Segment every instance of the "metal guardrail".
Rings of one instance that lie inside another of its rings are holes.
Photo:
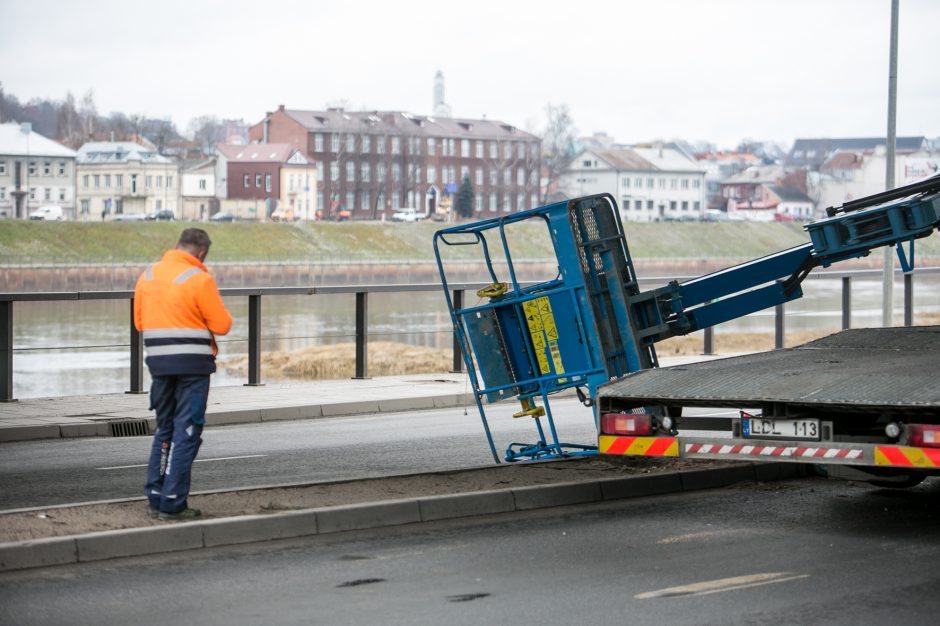
[[[355,379],[368,379],[368,297],[370,293],[389,293],[439,291],[442,285],[435,283],[416,284],[243,288],[220,288],[222,297],[248,297],[248,386],[261,386],[261,297],[268,296],[304,295],[316,296],[345,294],[355,294],[355,336],[356,340]],[[49,292],[14,292],[0,293],[0,402],[13,402],[13,302],[53,301],[124,300],[129,301],[130,388],[127,393],[143,393],[144,355],[142,337],[133,324],[133,290],[117,291]],[[854,277],[875,279],[881,276],[881,270],[855,270],[846,272],[822,271],[809,274],[811,280],[842,279],[842,329],[848,329],[851,324],[851,282]],[[913,318],[913,274],[940,274],[940,267],[918,268],[912,273],[904,273],[904,325],[911,326]],[[454,304],[458,309],[463,306],[465,291],[482,288],[490,283],[458,283],[450,285]],[[785,330],[785,307],[779,304],[775,311],[775,348],[782,349]],[[453,372],[463,371],[463,361],[458,340],[453,336]],[[704,330],[704,354],[714,354],[714,339],[712,327]],[[693,277],[650,277],[640,279],[641,283],[664,284],[672,280],[682,281]]]

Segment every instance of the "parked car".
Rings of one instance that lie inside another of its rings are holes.
[[[217,212],[210,217],[210,221],[215,222],[232,222],[235,220],[235,216],[233,214],[226,212]]]
[[[405,208],[403,209],[399,209],[394,212],[391,217],[391,221],[404,222],[414,222],[418,220],[419,216],[416,209],[412,208]]]
[[[144,214],[138,213],[125,213],[121,214],[118,214],[114,216],[112,221],[118,222],[141,221],[145,221],[148,217]]]
[[[173,211],[167,209],[163,209],[150,214],[146,216],[146,220],[172,221],[175,217]]]
[[[63,220],[65,219],[62,207],[54,205],[49,205],[45,206],[42,206],[36,209],[33,213],[29,215],[29,220]]]

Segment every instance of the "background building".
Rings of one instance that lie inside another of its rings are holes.
[[[221,162],[225,168],[225,199],[220,201],[221,209],[244,219],[268,220],[277,208],[290,209],[296,219],[314,219],[317,209],[317,169],[300,151],[288,143],[252,143],[245,145],[220,144],[217,148]]]
[[[219,203],[216,197],[216,158],[211,158],[181,169],[182,189],[182,204],[180,218],[186,220],[203,221],[219,210]]]
[[[624,149],[585,149],[568,164],[562,185],[569,197],[609,193],[617,200],[623,219],[633,221],[701,219],[705,208],[705,168],[690,155],[670,144]]]
[[[80,219],[106,219],[110,216],[137,213],[145,214],[163,210],[173,211],[176,217],[180,217],[181,197],[179,167],[175,162],[142,145],[130,142],[89,142],[80,147],[77,158],[77,185],[78,211]]]
[[[300,151],[317,167],[319,182],[315,204],[328,215],[344,210],[349,211],[354,219],[378,219],[404,207],[413,207],[425,215],[436,213],[442,202],[454,196],[464,176],[469,177],[475,193],[474,211],[482,217],[492,214],[512,212],[537,206],[539,187],[539,139],[508,124],[496,121],[418,116],[403,112],[348,111],[338,108],[321,111],[288,110],[282,105],[250,130],[250,141],[262,143],[285,143]]]
[[[26,218],[36,208],[47,205],[61,206],[66,217],[72,220],[75,216],[75,170],[76,152],[33,131],[30,124],[8,124],[0,124],[0,218]]]

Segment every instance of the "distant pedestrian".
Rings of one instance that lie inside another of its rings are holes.
[[[215,281],[203,264],[211,244],[208,234],[200,228],[188,228],[182,231],[175,249],[167,251],[159,262],[150,266],[137,281],[134,300],[134,324],[143,337],[147,365],[151,375],[150,406],[156,413],[156,426],[148,466],[145,493],[148,498],[151,516],[166,519],[191,519],[201,515],[201,511],[187,507],[192,465],[202,442],[201,435],[204,426],[210,375],[215,371],[216,335],[225,335],[231,329],[232,319],[223,302]]]

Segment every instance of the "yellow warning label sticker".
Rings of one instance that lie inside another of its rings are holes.
[[[558,332],[556,323],[548,297],[544,296],[522,303],[527,325],[532,339],[541,375],[553,372],[550,366],[554,366],[554,374],[561,374],[565,372],[558,344]],[[565,382],[566,378],[559,381]],[[551,357],[551,365],[549,361]]]

